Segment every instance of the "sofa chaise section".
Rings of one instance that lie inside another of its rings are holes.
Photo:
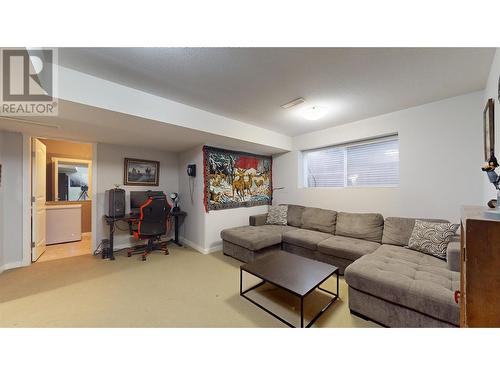
[[[371,254],[362,257],[346,268],[345,279],[349,287],[349,306],[352,312],[390,327],[453,327],[458,325],[459,315],[459,307],[454,300],[454,291],[459,289],[459,257],[460,249],[457,235],[449,244],[447,250],[447,261],[406,248],[412,233],[416,218],[387,217],[384,222],[381,246]],[[445,220],[434,219],[421,219],[433,222],[449,222]]]
[[[349,287],[349,305],[351,312],[390,327],[454,327],[459,325],[459,306],[454,300],[454,291],[460,289],[460,272],[453,271],[447,262],[438,258],[399,246],[384,244],[371,254],[364,256],[347,267],[345,271],[345,279]],[[448,246],[454,251],[457,245],[453,244]]]
[[[250,262],[271,251],[281,248],[282,238],[283,234],[289,231],[298,229],[290,226],[274,225],[250,225],[246,226],[225,229],[221,231],[221,237],[223,241],[223,253],[244,262]],[[259,220],[259,218],[253,218],[253,220]]]

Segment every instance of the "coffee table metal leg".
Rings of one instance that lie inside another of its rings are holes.
[[[266,280],[263,280],[257,284],[243,291],[243,271],[240,267],[240,295],[255,305],[290,327],[294,328],[294,325],[279,316],[273,312],[257,302],[247,296],[246,293],[266,283]],[[333,296],[333,297],[309,323],[305,327],[307,328],[311,327],[320,316],[339,298],[339,274],[337,269],[336,275],[337,279],[337,292],[336,294],[318,286],[317,289],[321,290]],[[300,299],[300,310],[301,318],[300,316],[301,323],[300,327],[304,328],[304,298],[307,296],[301,296]]]
[[[266,282],[267,281],[263,280],[257,284],[243,291],[242,275],[242,271],[240,268],[240,295],[246,298],[247,299],[249,299],[245,294],[250,291],[257,288],[266,283]]]
[[[282,322],[290,327],[294,328],[294,325],[279,316],[273,312],[257,302],[246,295],[246,293],[250,292],[250,291],[255,289],[266,283],[266,282],[267,281],[263,280],[257,284],[245,290],[243,290],[242,279],[242,270],[240,267],[240,296],[241,296],[249,301],[258,307],[271,315]]]
[[[322,291],[333,296],[333,297],[321,310],[309,323],[306,327],[307,328],[311,327],[320,316],[339,298],[339,274],[338,270],[335,272],[336,276],[336,293],[331,292],[319,286],[317,288]]]
[[[336,274],[336,293],[338,297],[339,295],[339,272],[337,269]]]

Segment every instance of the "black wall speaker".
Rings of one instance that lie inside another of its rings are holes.
[[[196,175],[196,164],[189,164],[187,167],[187,172],[188,176],[193,177],[197,176]]]
[[[125,190],[121,189],[112,189],[105,191],[105,215],[111,217],[121,217],[125,216]]]

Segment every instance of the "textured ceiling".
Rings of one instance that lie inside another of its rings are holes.
[[[354,121],[470,92],[484,88],[494,52],[492,48],[60,48],[58,61],[64,66],[215,113],[292,136]],[[303,119],[298,112],[308,105],[328,106],[329,112],[323,119],[312,122]],[[289,110],[281,109],[280,105],[299,96],[306,98],[306,103]]]

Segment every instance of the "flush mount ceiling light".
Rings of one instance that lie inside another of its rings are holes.
[[[300,104],[306,101],[305,100],[305,99],[301,97],[300,97],[296,99],[295,99],[280,106],[280,107],[284,109],[288,109],[295,106]]]
[[[327,108],[319,106],[313,106],[305,109],[301,111],[301,113],[302,117],[308,120],[312,121],[317,120],[325,116],[327,112]]]

